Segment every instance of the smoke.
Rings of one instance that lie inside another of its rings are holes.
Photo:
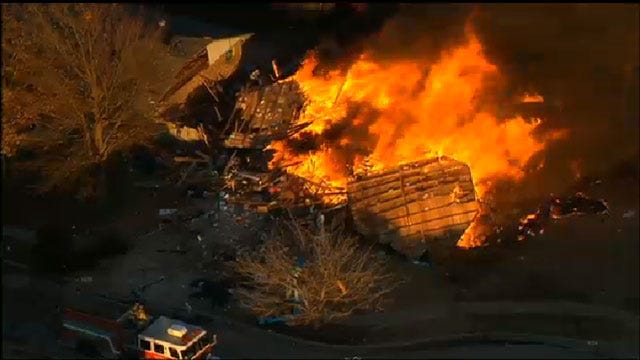
[[[324,146],[331,149],[335,164],[343,164],[345,168],[340,170],[347,174],[347,167],[352,166],[356,157],[369,155],[378,140],[376,136],[370,133],[369,129],[379,116],[379,112],[367,103],[350,102],[348,105],[347,115],[319,134],[314,134],[310,132],[303,132],[299,134],[297,138],[291,138],[286,140],[285,144],[289,150],[296,154],[302,154],[318,150]],[[360,121],[358,123],[354,121],[357,117]]]
[[[498,66],[507,84],[506,89],[509,94],[533,89],[545,97],[546,111],[542,131],[564,128],[569,130],[567,138],[547,148],[543,155],[545,166],[539,176],[531,179],[541,191],[559,190],[573,181],[578,172],[585,174],[605,172],[624,161],[638,161],[639,92],[639,6],[630,4],[580,4],[560,5],[542,4],[513,6],[504,5],[482,6],[474,18],[474,25],[489,60]]]
[[[353,16],[337,15],[330,19],[330,26],[333,30],[322,37],[318,47],[318,57],[320,61],[318,71],[338,69],[347,70],[350,64],[364,52],[371,54],[377,61],[391,60],[403,58],[436,60],[442,49],[464,40],[464,25],[472,11],[472,7],[456,4],[438,4],[426,5],[404,4],[370,4],[365,16],[361,12]]]
[[[346,3],[342,4],[338,3],[333,13],[318,24],[320,29],[325,29],[319,40],[317,54],[320,61],[316,70],[320,72],[328,70],[340,69],[346,71],[351,63],[356,60],[364,50],[371,37],[378,33],[389,17],[393,15],[397,10],[396,4],[370,4],[362,11]]]
[[[499,84],[492,84],[484,96],[498,114],[505,118],[523,111],[512,107],[514,97],[528,91],[534,91],[544,95],[545,103],[538,111],[545,121],[540,128],[541,135],[557,129],[568,129],[568,137],[553,144],[531,161],[532,165],[544,162],[545,166],[525,182],[538,192],[561,191],[572,184],[578,174],[602,173],[624,161],[638,161],[639,113],[639,6],[634,4],[549,4],[511,5],[507,4],[475,6],[437,4],[401,5],[395,15],[386,22],[380,31],[368,37],[365,46],[359,44],[358,50],[364,49],[376,60],[416,59],[430,63],[437,61],[443,50],[456,46],[465,40],[465,25],[470,24],[483,45],[486,56],[500,71]]]
[[[400,58],[419,59],[430,63],[438,59],[442,50],[463,42],[465,38],[465,25],[473,10],[471,6],[456,4],[402,4],[395,16],[388,20],[379,33],[369,39],[367,48],[377,60],[382,61],[386,59],[392,60]]]

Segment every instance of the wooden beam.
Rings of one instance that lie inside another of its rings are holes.
[[[192,157],[186,156],[176,156],[172,159],[176,162],[184,162],[203,163],[207,163],[210,161],[205,159]]]

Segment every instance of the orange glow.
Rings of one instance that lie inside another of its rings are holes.
[[[543,103],[544,101],[544,97],[538,94],[533,94],[525,93],[521,100],[522,103]]]
[[[280,77],[280,75],[278,67],[275,59],[271,61],[272,67],[272,68],[276,79]]]
[[[358,12],[362,12],[366,11],[368,7],[368,3],[350,3],[350,6]]]
[[[348,168],[344,153],[351,153],[350,163],[355,171],[366,161],[370,168],[381,169],[434,156],[445,155],[470,165],[479,198],[483,196],[491,180],[500,177],[519,179],[524,175],[523,169],[530,157],[544,148],[546,143],[556,138],[558,134],[542,139],[532,134],[541,121],[528,122],[522,117],[499,119],[492,113],[480,109],[480,97],[486,89],[485,80],[498,75],[498,69],[485,58],[481,44],[472,31],[467,31],[467,41],[459,47],[444,51],[436,63],[426,63],[421,60],[396,60],[381,63],[364,54],[344,73],[334,71],[327,74],[314,76],[313,71],[317,64],[316,58],[312,55],[307,58],[300,69],[293,77],[301,86],[307,98],[307,104],[297,123],[311,123],[305,131],[319,136],[334,126],[347,124],[349,129],[359,128],[361,132],[347,130],[340,133],[340,138],[308,153],[296,153],[283,142],[274,142],[271,146],[277,153],[271,165],[300,162],[298,166],[288,167],[288,171],[318,183],[343,188],[347,184]]]
[[[582,171],[583,165],[581,160],[572,160],[570,163],[570,168],[575,180],[581,179],[582,175]]]

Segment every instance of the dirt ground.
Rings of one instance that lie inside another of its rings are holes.
[[[563,219],[547,226],[545,234],[522,242],[506,241],[477,249],[456,251],[448,256],[436,259],[432,267],[419,266],[391,254],[379,253],[403,282],[391,295],[391,300],[383,313],[362,314],[320,329],[271,327],[266,330],[299,338],[331,344],[366,346],[391,342],[416,340],[472,331],[505,331],[574,338],[625,342],[624,349],[637,342],[638,332],[599,316],[600,307],[580,309],[578,316],[568,303],[601,305],[628,324],[628,315],[616,315],[617,308],[637,320],[638,312],[638,176],[603,178],[601,183],[581,190],[591,197],[607,199],[611,210],[611,217],[586,216]],[[188,284],[199,278],[215,280],[225,276],[220,272],[222,260],[212,254],[256,241],[264,228],[260,217],[226,208],[217,220],[202,215],[180,226],[167,225],[159,230],[158,208],[177,208],[186,213],[199,214],[194,209],[211,210],[213,199],[190,199],[180,190],[167,187],[158,191],[144,190],[133,192],[125,206],[107,216],[96,217],[85,207],[62,214],[56,210],[68,205],[43,200],[7,203],[26,210],[5,217],[5,224],[33,229],[51,220],[75,226],[78,231],[108,227],[116,228],[127,237],[132,246],[128,254],[103,260],[97,268],[67,275],[53,291],[60,305],[80,304],[86,301],[83,294],[98,294],[117,299],[131,298],[132,291],[141,285],[154,283],[141,293],[152,308],[180,318],[193,314],[207,313],[258,331],[255,319],[231,303],[213,308],[211,298],[196,299],[189,296],[195,292]],[[23,289],[25,300],[11,298],[16,291],[4,292],[4,303],[14,303],[13,307],[3,308],[4,315],[3,325],[14,328],[22,326],[48,333],[56,325],[42,324],[37,318],[26,321],[19,315],[27,301],[37,305],[34,309],[43,314],[52,314],[54,307],[37,302],[38,295],[29,290],[35,282],[17,274],[3,277],[3,287]],[[248,357],[257,355],[242,348],[242,330],[232,331],[228,324],[208,323],[213,329],[228,337],[219,354],[243,354]],[[3,248],[3,259],[19,262],[27,244],[16,245],[10,252]],[[53,343],[37,349],[47,353],[52,353]],[[42,215],[52,212],[53,203],[53,219]],[[637,347],[629,350],[637,354]]]
[[[606,179],[599,184],[583,190],[592,197],[607,199],[611,210],[611,217],[585,216],[565,219],[549,224],[544,235],[520,242],[508,241],[477,249],[456,251],[445,258],[438,258],[430,268],[408,262],[401,257],[382,253],[377,254],[387,259],[391,270],[404,280],[392,295],[384,313],[379,315],[381,323],[395,317],[400,319],[406,314],[421,314],[443,304],[506,301],[526,302],[537,301],[566,301],[602,305],[638,314],[638,191],[636,178]],[[170,308],[193,308],[199,311],[213,311],[249,324],[255,324],[255,320],[234,306],[212,309],[210,299],[197,300],[189,297],[193,291],[188,284],[199,278],[217,279],[221,277],[221,259],[213,259],[214,253],[255,241],[262,228],[261,217],[245,213],[240,223],[231,209],[226,209],[218,221],[203,217],[189,222],[188,226],[166,226],[159,230],[158,208],[211,208],[211,199],[187,199],[182,192],[168,188],[158,192],[140,191],[120,214],[97,223],[75,223],[76,228],[89,228],[93,226],[114,226],[127,235],[133,246],[128,254],[102,261],[98,268],[69,276],[65,296],[70,299],[79,290],[120,298],[129,297],[132,290],[143,284],[158,283],[147,288],[143,295],[160,306]],[[370,331],[369,326],[358,325],[359,316],[337,325],[329,326],[323,330],[287,329],[275,327],[272,330],[329,342],[357,342]],[[87,282],[73,281],[88,275],[92,279]]]

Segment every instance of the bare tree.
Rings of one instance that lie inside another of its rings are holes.
[[[380,310],[386,296],[398,283],[387,270],[382,260],[360,245],[355,238],[346,235],[334,226],[332,230],[313,232],[294,222],[288,222],[288,231],[279,231],[257,251],[241,253],[233,263],[233,268],[241,280],[234,294],[242,305],[259,317],[283,316],[288,318],[288,323],[294,325],[318,325],[349,316],[356,310]]]
[[[153,117],[155,110],[153,100],[159,97],[162,88],[156,93],[153,87],[163,79],[158,70],[167,51],[163,47],[160,30],[156,24],[146,22],[139,9],[121,4],[71,4],[2,4],[3,83],[3,110],[2,122],[7,142],[3,142],[3,155],[12,156],[20,149],[27,149],[37,154],[37,161],[29,163],[44,173],[43,191],[66,184],[71,185],[89,169],[99,169],[109,156],[133,144],[147,141],[154,132]]]
[[[26,131],[36,114],[29,112],[30,108],[28,105],[33,99],[28,91],[22,95],[18,89],[16,75],[25,73],[25,57],[27,42],[19,20],[13,15],[16,9],[7,4],[2,3],[2,106],[2,123],[3,131],[2,152],[3,156],[15,156],[18,147],[24,140]]]

